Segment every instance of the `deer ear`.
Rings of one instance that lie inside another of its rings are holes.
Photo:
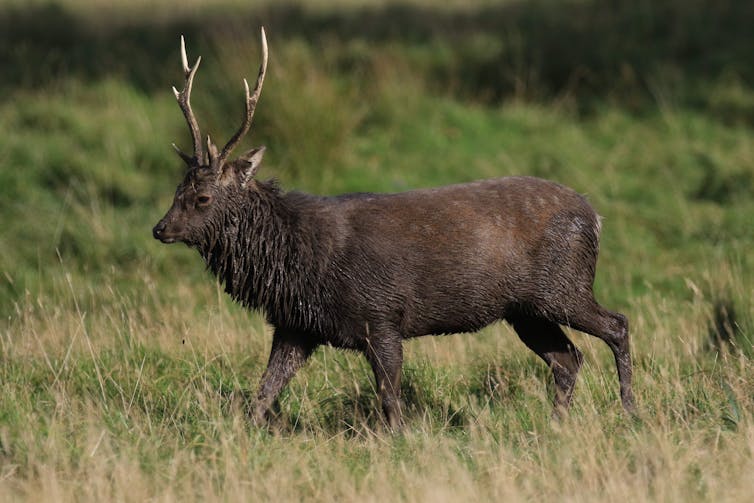
[[[262,146],[250,150],[243,154],[238,159],[238,165],[241,167],[240,172],[242,186],[245,186],[255,175],[261,164],[266,147]]]

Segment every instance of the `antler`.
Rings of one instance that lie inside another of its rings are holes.
[[[246,112],[241,126],[226,144],[217,158],[211,159],[212,163],[219,168],[227,158],[243,137],[250,129],[255,109],[260,96],[265,75],[268,58],[268,50],[266,36],[263,26],[261,29],[262,53],[262,59],[256,84],[253,93],[250,94],[248,83],[244,78],[245,98],[245,106]]]
[[[172,145],[180,157],[190,166],[197,166],[201,165],[204,158],[199,127],[190,105],[190,96],[194,77],[202,58],[198,57],[193,67],[188,67],[188,60],[186,52],[184,37],[181,35],[181,57],[185,81],[183,90],[180,92],[173,86],[173,91],[189,127],[192,136],[193,148],[194,152],[193,157],[186,154],[178,148],[176,144]]]
[[[216,147],[207,136],[207,160],[212,168],[219,170],[230,154],[250,128],[257,103],[260,96],[265,75],[268,58],[268,50],[265,31],[263,27],[261,31],[262,47],[262,59],[256,84],[253,93],[250,93],[248,82],[244,78],[245,98],[245,116],[240,128],[231,138],[219,154]],[[194,152],[192,157],[182,151],[173,143],[174,148],[180,157],[190,166],[200,166],[205,160],[199,127],[190,105],[190,95],[195,74],[201,61],[199,56],[193,67],[189,67],[186,53],[184,37],[181,35],[181,53],[182,63],[185,79],[184,88],[180,92],[173,86],[173,90],[191,132]]]

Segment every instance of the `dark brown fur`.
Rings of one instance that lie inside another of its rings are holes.
[[[316,347],[322,344],[362,351],[374,367],[385,412],[391,425],[399,424],[399,386],[403,339],[424,335],[475,331],[497,320],[508,319],[526,344],[551,366],[557,387],[556,406],[567,408],[582,356],[558,326],[567,325],[604,339],[615,352],[624,406],[632,410],[627,322],[624,316],[605,310],[594,301],[592,290],[598,249],[599,219],[583,197],[560,185],[531,177],[513,177],[397,194],[351,194],[335,197],[319,197],[296,192],[284,193],[274,183],[253,180],[243,189],[233,171],[218,183],[211,171],[192,170],[179,188],[174,206],[155,228],[155,236],[166,241],[181,240],[197,248],[212,272],[216,274],[231,297],[249,308],[261,309],[276,329],[270,363],[261,386],[255,414],[260,420],[278,393]],[[191,205],[198,194],[212,193],[212,204],[203,210]]]
[[[400,384],[403,339],[426,335],[476,331],[500,319],[510,322],[523,342],[551,367],[556,387],[555,410],[568,408],[582,357],[559,326],[563,325],[597,336],[609,345],[616,359],[623,408],[634,411],[627,319],[605,309],[594,300],[593,291],[600,225],[598,216],[582,196],[558,184],[531,177],[511,177],[394,194],[360,193],[329,197],[282,191],[275,183],[255,179],[265,149],[253,149],[234,161],[210,162],[218,150],[208,144],[209,155],[182,156],[190,168],[179,188],[172,207],[152,232],[163,242],[181,241],[196,248],[232,298],[247,307],[262,310],[275,328],[271,353],[252,412],[254,420],[262,421],[278,394],[317,347],[324,344],[362,352],[372,366],[385,415],[391,428],[401,423]]]

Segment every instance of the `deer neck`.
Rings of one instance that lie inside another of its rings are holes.
[[[247,307],[264,310],[270,321],[278,324],[309,326],[317,322],[315,304],[320,293],[315,290],[317,268],[314,263],[317,259],[316,247],[311,230],[302,225],[302,210],[289,202],[273,182],[256,182],[259,190],[252,196],[243,198],[231,205],[223,217],[223,221],[199,249],[208,267],[224,285],[226,291],[233,299]]]

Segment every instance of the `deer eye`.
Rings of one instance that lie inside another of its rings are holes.
[[[211,197],[208,195],[199,195],[196,200],[197,202],[197,206],[204,206],[208,205],[211,201]]]

